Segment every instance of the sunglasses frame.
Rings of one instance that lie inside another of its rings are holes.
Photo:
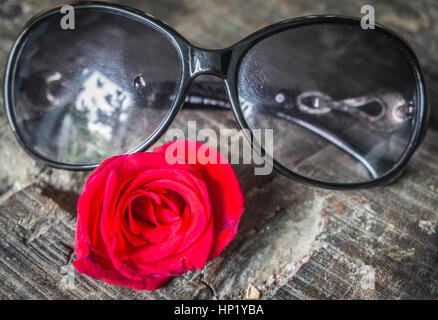
[[[238,96],[237,81],[240,64],[246,53],[256,44],[262,40],[284,30],[315,24],[330,23],[360,27],[360,18],[332,15],[311,16],[294,18],[271,25],[256,32],[228,48],[217,50],[202,49],[191,44],[175,30],[163,22],[139,10],[122,5],[99,2],[78,2],[70,5],[75,9],[90,9],[122,15],[140,22],[159,31],[173,43],[179,54],[182,67],[182,73],[179,88],[170,111],[151,135],[140,145],[129,153],[141,152],[153,145],[164,133],[182,107],[194,79],[201,74],[208,74],[217,76],[223,79],[232,110],[237,121],[246,134],[251,131],[240,107]],[[407,148],[392,169],[378,178],[364,182],[356,183],[340,183],[326,182],[306,177],[296,173],[270,158],[263,148],[257,144],[250,133],[247,138],[253,148],[262,152],[273,165],[276,170],[287,177],[303,183],[322,188],[343,190],[374,187],[391,183],[401,175],[407,163],[420,144],[426,134],[429,116],[429,108],[423,75],[418,61],[411,47],[399,36],[392,31],[376,23],[374,31],[382,34],[397,45],[404,55],[416,80],[418,96],[417,105],[419,109],[416,113],[415,126]],[[41,155],[25,142],[18,132],[13,95],[13,82],[18,61],[21,51],[28,40],[33,27],[46,18],[55,14],[59,14],[61,5],[34,17],[28,22],[15,41],[11,50],[5,67],[4,88],[4,102],[6,114],[12,130],[21,146],[31,157],[51,167],[70,170],[90,170],[96,168],[100,163],[83,165],[67,164],[51,160]]]

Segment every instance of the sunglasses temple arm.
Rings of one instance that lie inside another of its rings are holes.
[[[227,110],[231,109],[226,93],[221,82],[197,82],[193,83],[190,91],[186,97],[185,101],[184,108],[209,108]],[[335,145],[361,163],[371,176],[375,179],[379,176],[373,165],[360,154],[361,153],[344,140],[331,132],[324,129],[300,118],[289,115],[282,112],[278,112],[274,114],[279,118],[286,120],[300,126],[316,134]]]

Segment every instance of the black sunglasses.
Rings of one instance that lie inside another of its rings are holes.
[[[75,29],[63,29],[60,22],[64,16],[59,7],[33,18],[19,35],[12,49],[6,66],[4,86],[4,101],[9,122],[19,142],[30,155],[52,167],[79,170],[94,168],[104,159],[114,155],[143,151],[152,145],[164,132],[182,106],[204,106],[231,109],[252,146],[264,153],[262,142],[252,133],[257,129],[274,129],[273,154],[264,155],[272,159],[274,168],[288,177],[317,186],[340,189],[367,187],[388,183],[398,177],[426,133],[429,110],[420,66],[413,52],[407,44],[392,32],[379,25],[367,30],[361,28],[359,19],[336,16],[314,16],[291,19],[266,27],[225,50],[207,50],[193,46],[172,28],[150,16],[125,6],[95,2],[74,3]],[[195,78],[203,73],[223,78],[223,82],[191,83]]]

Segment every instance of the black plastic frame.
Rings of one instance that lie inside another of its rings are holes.
[[[168,127],[184,103],[185,98],[194,79],[201,74],[208,74],[218,76],[224,80],[227,93],[233,113],[241,128],[250,129],[241,110],[237,90],[237,79],[240,63],[245,54],[250,48],[263,39],[286,29],[295,28],[311,24],[331,23],[349,25],[360,26],[360,19],[351,17],[333,15],[313,16],[294,18],[263,28],[230,47],[218,50],[209,50],[200,48],[191,44],[176,31],[163,22],[141,11],[121,5],[101,2],[79,2],[71,5],[76,9],[81,9],[85,8],[119,14],[135,19],[161,32],[172,41],[180,55],[182,68],[182,76],[179,88],[171,109],[152,135],[146,139],[143,143],[129,153],[144,151],[160,138]],[[373,187],[390,183],[400,176],[407,163],[426,134],[429,115],[429,109],[423,76],[418,60],[409,45],[391,30],[377,24],[372,32],[379,32],[397,44],[407,60],[416,79],[418,96],[417,105],[419,109],[416,115],[414,131],[406,149],[399,160],[389,172],[379,178],[365,182],[348,184],[325,182],[305,177],[293,172],[276,161],[271,159],[275,169],[284,175],[292,179],[315,186],[332,189],[352,189]],[[10,52],[5,70],[4,87],[4,101],[6,113],[12,130],[20,144],[33,158],[49,166],[61,169],[76,170],[86,170],[95,168],[100,164],[74,165],[53,161],[39,154],[25,142],[18,132],[13,97],[13,82],[18,58],[21,50],[27,41],[32,27],[39,22],[49,16],[60,13],[60,5],[31,19],[26,25],[17,38]],[[252,146],[256,146],[256,142],[249,136],[248,138]],[[258,145],[256,150],[265,151]]]

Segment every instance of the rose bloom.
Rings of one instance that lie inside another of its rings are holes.
[[[199,143],[184,141],[174,141],[157,148],[151,153],[140,153],[113,157],[104,161],[88,178],[78,202],[78,215],[75,244],[76,259],[73,264],[79,272],[112,284],[128,286],[140,290],[154,290],[164,285],[171,278],[193,269],[200,269],[209,261],[217,257],[235,236],[240,218],[244,208],[244,198],[238,181],[231,166],[221,154],[215,150]],[[186,151],[186,156],[175,161],[176,150],[182,147],[189,151],[188,143],[193,143],[193,151],[201,150],[208,158],[218,160],[205,164],[192,161],[194,154]]]

